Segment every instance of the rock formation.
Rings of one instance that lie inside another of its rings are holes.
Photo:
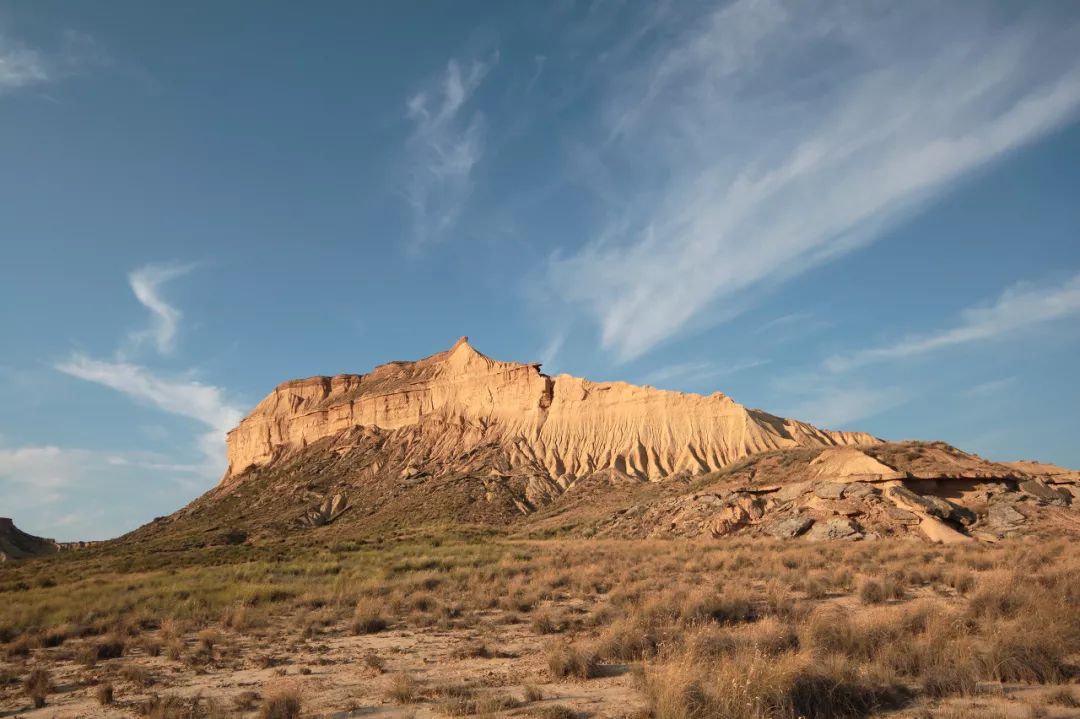
[[[718,470],[752,454],[773,449],[876,443],[876,439],[866,433],[829,431],[746,408],[721,393],[704,396],[636,386],[620,382],[596,383],[566,375],[550,377],[542,373],[539,365],[495,361],[478,352],[463,337],[449,350],[415,362],[391,362],[365,375],[339,375],[286,382],[275,389],[228,436],[229,469],[222,481],[226,484],[251,467],[269,464],[318,440],[360,426],[391,430],[412,426],[450,427],[465,445],[448,448],[455,453],[495,441],[508,449],[511,469],[536,465],[565,487],[579,477],[610,468],[636,478],[656,480],[682,472],[697,474]]]
[[[13,560],[56,553],[59,549],[59,545],[53,540],[34,536],[23,532],[15,526],[12,519],[0,517],[0,561]]]
[[[297,532],[326,537],[400,536],[434,527],[509,531],[531,536],[686,537],[762,536],[797,541],[862,541],[905,536],[933,542],[995,541],[1024,534],[1080,535],[1080,473],[1037,462],[998,464],[939,442],[885,442],[865,433],[830,431],[744,407],[721,393],[706,396],[542,374],[539,365],[495,361],[475,351],[464,338],[447,351],[413,362],[391,362],[363,375],[341,375],[286,382],[275,389],[228,436],[229,469],[218,486],[182,510],[135,531],[132,540],[203,546],[272,540]]]

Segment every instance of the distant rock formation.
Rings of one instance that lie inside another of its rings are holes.
[[[512,469],[539,466],[553,479],[566,487],[577,478],[610,468],[632,477],[656,481],[677,473],[698,474],[718,470],[750,455],[773,449],[865,444],[879,441],[867,433],[830,431],[744,407],[720,392],[707,396],[641,387],[619,382],[598,383],[566,375],[551,377],[540,372],[540,365],[495,361],[476,351],[463,336],[451,349],[414,362],[391,362],[365,375],[341,375],[290,381],[279,386],[228,434],[229,469],[222,481],[224,485],[253,466],[264,466],[320,440],[360,426],[389,430],[421,425],[450,428],[455,440],[446,449],[456,454],[492,442],[505,446]]]
[[[14,560],[43,555],[53,554],[59,551],[60,547],[54,540],[34,536],[23,532],[17,528],[11,518],[0,517],[0,561]]]

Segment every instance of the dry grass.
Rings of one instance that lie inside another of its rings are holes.
[[[23,693],[32,701],[34,708],[40,708],[46,706],[46,699],[48,694],[51,690],[51,678],[49,672],[43,668],[38,668],[31,671],[23,683]]]
[[[370,634],[380,632],[386,629],[389,623],[383,615],[380,603],[373,599],[363,599],[356,604],[353,615],[352,629],[355,634]]]
[[[629,663],[641,675],[642,698],[657,719],[863,717],[902,704],[906,716],[930,706],[936,716],[954,701],[1006,684],[1055,685],[1073,680],[1080,647],[1080,559],[1065,542],[1007,542],[993,546],[940,547],[908,543],[816,544],[734,540],[711,543],[632,541],[458,541],[448,540],[265,548],[232,547],[233,559],[180,554],[173,567],[120,566],[114,558],[89,554],[82,565],[67,557],[0,566],[0,636],[7,665],[0,667],[0,701],[13,702],[31,666],[79,672],[87,683],[114,681],[124,694],[175,690],[175,677],[243,668],[299,675],[297,681],[332,682],[314,659],[288,661],[300,649],[347,641],[357,644],[348,672],[372,696],[460,717],[505,711],[516,699],[475,677],[527,665],[530,673],[516,678],[531,713],[583,710],[584,706],[551,704],[533,684],[548,680],[605,680]],[[419,635],[445,637],[436,656],[418,657],[366,634]],[[145,715],[182,717],[222,709],[166,695],[146,702]],[[275,699],[269,692],[224,697],[254,711]],[[504,635],[513,634],[522,662],[505,663]],[[1046,691],[1040,702],[1068,708],[1072,694]],[[474,672],[471,683],[441,684],[454,672]],[[104,685],[78,690],[91,702]],[[423,672],[423,686],[408,672]]]
[[[599,672],[599,666],[595,655],[591,651],[567,642],[561,642],[551,646],[547,655],[547,664],[549,671],[554,678],[565,678],[588,679],[596,677]]]
[[[395,673],[391,678],[386,693],[387,698],[398,704],[408,704],[415,703],[420,697],[420,686],[416,679],[407,673]]]
[[[299,687],[291,683],[285,683],[272,687],[265,692],[258,714],[259,719],[296,719],[301,715],[302,702]]]

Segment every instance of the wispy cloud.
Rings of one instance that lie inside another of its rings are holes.
[[[565,330],[561,330],[554,333],[547,343],[542,349],[540,353],[540,361],[542,369],[549,374],[553,372],[557,367],[556,360],[565,342],[567,334]]]
[[[88,67],[105,63],[105,55],[94,39],[86,34],[70,30],[61,34],[55,46],[46,51],[29,47],[5,35],[0,34],[0,94],[46,83],[54,82],[81,72]]]
[[[152,325],[149,329],[132,333],[131,337],[137,345],[151,339],[159,352],[165,354],[173,352],[178,325],[182,317],[181,311],[169,304],[161,297],[160,290],[164,283],[188,273],[195,266],[191,264],[165,264],[163,265],[148,265],[133,271],[129,275],[129,283],[136,297],[152,314]]]
[[[115,453],[97,450],[44,445],[9,448],[0,446],[0,506],[3,514],[14,517],[21,528],[32,533],[66,540],[81,539],[104,539],[134,526],[138,518],[124,513],[125,497],[107,496],[104,487],[115,488],[119,485],[134,489],[147,482],[146,466],[162,460],[152,453],[142,452]],[[174,470],[168,472],[174,488],[155,482],[155,496],[178,494],[185,480],[174,475]],[[109,521],[101,521],[107,514]]]
[[[1022,283],[1009,288],[991,305],[969,309],[963,312],[959,323],[948,329],[932,334],[911,336],[891,344],[831,357],[826,362],[826,367],[836,373],[878,362],[899,360],[926,354],[954,346],[1012,336],[1033,326],[1080,314],[1080,273],[1062,283],[1049,286]]]
[[[211,429],[199,438],[199,446],[206,459],[206,474],[219,474],[225,467],[223,452],[225,433],[239,422],[243,412],[225,399],[225,393],[221,388],[192,380],[161,377],[145,367],[128,363],[96,360],[80,355],[76,355],[67,361],[56,365],[56,369],[66,374],[114,389],[144,404],[172,414],[192,419]]]
[[[55,369],[68,375],[113,389],[144,405],[197,422],[208,430],[197,436],[196,445],[202,460],[197,463],[170,462],[155,458],[114,458],[116,466],[135,466],[156,471],[193,472],[205,477],[219,476],[225,467],[225,434],[240,421],[243,414],[240,408],[229,400],[225,389],[193,379],[192,373],[179,376],[164,374],[145,365],[130,361],[121,351],[114,359],[102,360],[77,353],[55,365]],[[160,291],[165,283],[191,271],[195,265],[172,262],[144,266],[131,272],[128,279],[136,299],[151,312],[150,328],[130,333],[128,339],[137,345],[149,340],[160,353],[170,353],[174,348],[182,312],[162,298]]]
[[[1037,8],[1018,13],[999,13],[990,5],[904,3],[883,13],[860,1],[833,3],[735,0],[705,18],[667,17],[666,39],[645,61],[611,84],[597,155],[621,179],[611,221],[578,251],[550,259],[546,282],[567,301],[584,309],[599,325],[602,345],[624,360],[635,358],[690,326],[731,317],[746,308],[754,292],[797,275],[870,241],[943,192],[954,181],[1070,120],[1080,106],[1080,24]]]
[[[826,428],[857,430],[851,424],[905,404],[910,398],[910,393],[900,387],[877,387],[823,384],[816,382],[801,389],[801,399],[783,409],[782,414]],[[790,392],[793,396],[799,392]]]
[[[759,334],[808,322],[814,316],[808,312],[796,312],[779,316],[760,325],[753,330],[753,334]]]
[[[16,44],[0,35],[0,93],[6,90],[12,90],[35,84],[46,82],[50,79],[45,60],[40,53]]]
[[[983,397],[997,395],[1001,393],[1016,383],[1016,377],[1005,377],[980,383],[965,389],[960,392],[961,395],[967,397]]]
[[[708,361],[678,363],[666,366],[650,372],[641,377],[641,381],[648,384],[660,386],[670,383],[679,384],[686,386],[694,386],[706,381],[768,364],[770,360],[745,360],[731,364],[720,364]]]
[[[413,95],[407,103],[407,115],[414,127],[407,148],[407,177],[405,194],[411,210],[413,225],[413,250],[440,241],[455,224],[471,192],[473,169],[483,155],[483,116],[481,112],[469,109],[469,102],[492,66],[498,60],[496,56],[488,61],[474,61],[464,64],[456,60],[450,61],[440,82]]]

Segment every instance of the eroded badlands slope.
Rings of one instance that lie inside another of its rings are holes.
[[[602,469],[614,469],[636,478],[657,480],[679,472],[701,473],[718,470],[751,454],[773,449],[871,443],[877,440],[866,433],[833,432],[743,407],[721,393],[705,396],[666,391],[617,382],[596,383],[566,375],[550,377],[540,372],[540,365],[499,362],[478,353],[463,337],[449,350],[415,362],[396,362],[383,365],[366,375],[343,375],[297,380],[280,385],[252,411],[228,437],[229,469],[224,484],[254,466],[266,465],[316,441],[361,426],[390,431],[423,426],[452,435],[452,445],[441,448],[449,458],[493,442],[503,445],[511,469],[536,468],[565,485]]]
[[[998,539],[1033,532],[1080,532],[1080,474],[1034,461],[999,465],[941,443],[885,443],[865,433],[835,432],[743,407],[721,393],[705,396],[541,374],[539,366],[495,361],[475,351],[464,338],[447,351],[415,362],[388,363],[367,374],[315,378],[282,383],[228,435],[229,469],[217,487],[182,510],[134,532],[132,538],[196,544],[235,543],[311,532],[327,536],[388,536],[437,526],[494,528],[541,536],[554,534],[651,537],[714,537],[738,534],[848,540],[908,536],[950,542]]]

